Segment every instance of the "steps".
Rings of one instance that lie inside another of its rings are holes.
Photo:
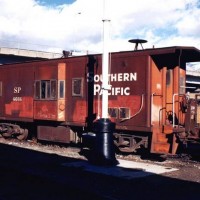
[[[169,135],[170,137],[173,133],[173,129],[172,126],[166,125],[165,126],[159,127],[154,127],[153,130],[152,141],[151,148],[151,152],[154,153],[165,154],[169,154],[171,150],[171,142],[169,140]]]

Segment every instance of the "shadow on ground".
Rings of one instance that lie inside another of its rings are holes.
[[[0,175],[1,179],[0,184],[0,200],[13,200],[34,199],[47,200],[94,199],[119,199],[124,200],[129,199],[155,199],[160,199],[165,200],[174,199],[178,200],[191,199],[198,199],[200,195],[200,184],[192,182],[166,177],[162,175],[149,174],[148,176],[129,179],[109,174],[96,173],[95,171],[87,171],[82,167],[67,166],[63,164],[79,162],[82,160],[59,156],[55,154],[49,154],[8,145],[0,144]],[[134,169],[125,169],[131,172]],[[136,172],[141,170],[135,169]]]

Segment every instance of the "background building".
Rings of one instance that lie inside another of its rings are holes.
[[[19,62],[29,61],[38,60],[46,59],[59,58],[63,56],[63,54],[57,53],[48,52],[38,51],[22,49],[11,48],[1,47],[0,50],[0,64],[4,64],[8,63]]]
[[[186,91],[193,93],[199,93],[200,91],[200,72],[194,71],[187,71],[186,74]]]

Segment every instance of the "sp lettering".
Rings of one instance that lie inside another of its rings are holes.
[[[22,88],[20,87],[14,87],[14,92],[15,94],[19,94]]]

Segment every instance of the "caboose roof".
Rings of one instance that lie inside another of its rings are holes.
[[[184,58],[185,62],[195,62],[200,61],[200,50],[194,47],[178,46],[174,46],[172,47],[156,48],[151,49],[147,49],[148,52],[149,50],[149,55],[153,55],[170,54],[174,54],[180,57],[180,58]]]
[[[172,68],[179,65],[183,68],[185,68],[185,64],[188,62],[200,62],[200,50],[194,47],[182,46],[172,46],[172,47],[152,48],[140,50],[131,51],[111,52],[112,55],[118,56],[126,54],[130,54],[132,56],[136,55],[137,56],[151,56],[151,57],[157,65],[161,67],[166,66],[172,67]],[[74,59],[76,59],[87,56],[89,55],[82,55],[80,56],[75,56],[64,58],[60,58],[48,59],[44,61],[31,61],[21,62],[17,64],[24,63],[43,62],[51,62],[53,59],[56,63],[57,60]],[[101,56],[101,54],[92,54],[94,55]],[[7,65],[9,64],[5,64],[3,65]]]
[[[200,61],[200,50],[194,47],[190,46],[172,46],[170,47],[152,48],[145,49],[132,51],[128,51],[114,52],[114,54],[116,53],[118,54],[130,52],[130,53],[134,53],[137,55],[147,55],[154,56],[159,55],[157,56],[168,55],[173,54],[179,56],[184,57],[186,62],[195,62]]]
[[[180,66],[181,68],[185,68],[187,62],[200,62],[200,50],[194,47],[178,46],[172,46],[174,47],[155,48],[142,50],[136,51],[135,52],[140,54],[147,55],[151,56],[154,61],[157,65],[161,67],[166,66],[173,68],[176,66]]]

